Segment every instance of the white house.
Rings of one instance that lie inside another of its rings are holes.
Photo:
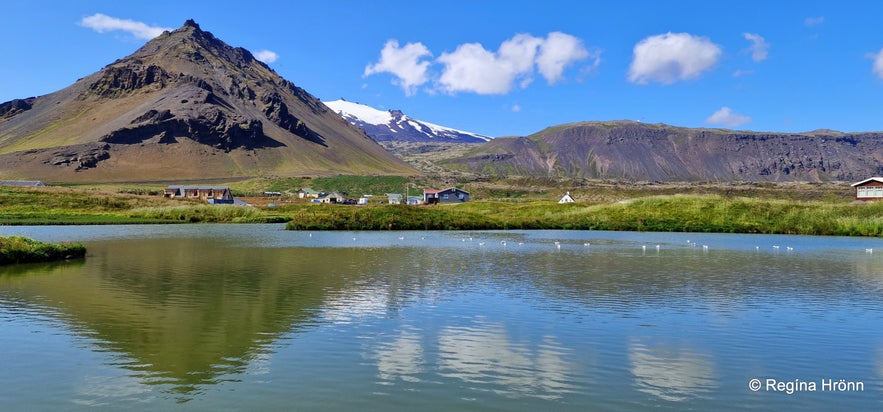
[[[569,191],[558,201],[559,204],[568,203],[572,203],[575,201],[574,200]]]

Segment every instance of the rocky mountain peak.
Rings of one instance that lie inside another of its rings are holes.
[[[360,171],[356,158],[367,162],[366,170],[411,172],[407,166],[377,145],[361,131],[343,122],[314,96],[284,79],[244,48],[230,46],[199,26],[194,20],[188,20],[179,29],[165,32],[149,41],[131,55],[118,60],[51,97],[17,100],[0,105],[0,136],[8,136],[0,145],[0,154],[31,149],[37,163],[43,155],[42,150],[56,148],[61,141],[72,147],[63,153],[68,159],[96,143],[106,152],[95,161],[80,164],[77,171],[96,169],[119,160],[115,152],[167,152],[171,147],[197,147],[190,152],[210,155],[257,156],[256,150],[265,150],[267,160],[257,159],[221,161],[209,156],[207,163],[224,163],[224,168],[241,168],[243,164],[255,164],[241,173],[258,173],[265,168],[290,167],[294,170],[303,168],[303,163],[323,174],[329,166]],[[175,168],[159,165],[146,165],[162,172],[174,173]],[[64,168],[69,163],[52,161],[54,157],[42,163]],[[38,135],[40,139],[19,141],[19,136]],[[55,124],[45,123],[45,119],[61,119]],[[89,116],[70,116],[86,112]],[[293,164],[294,158],[305,161]]]
[[[195,28],[196,30],[200,30],[200,28],[198,24],[192,19],[187,19],[182,27],[183,28],[188,28],[186,27]]]

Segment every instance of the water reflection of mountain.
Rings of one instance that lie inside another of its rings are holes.
[[[90,338],[99,346],[93,350],[114,353],[113,364],[130,370],[130,376],[144,384],[159,385],[183,396],[198,390],[198,386],[232,379],[267,358],[270,347],[286,335],[324,323],[352,323],[370,315],[394,313],[411,300],[439,295],[440,290],[467,287],[460,276],[437,276],[448,268],[437,265],[438,256],[407,248],[355,248],[236,247],[228,241],[201,238],[147,239],[90,242],[88,258],[81,263],[6,267],[0,271],[0,289],[10,292],[18,304],[41,307],[41,312],[53,312],[76,333]]]
[[[344,281],[340,274],[350,270],[346,265],[353,260],[352,250],[338,249],[329,253],[311,249],[300,250],[233,248],[203,239],[145,240],[90,244],[86,264],[69,266],[30,266],[26,274],[0,276],[0,287],[11,291],[16,300],[57,312],[77,332],[97,340],[100,350],[119,354],[118,364],[130,370],[142,383],[170,385],[174,392],[187,393],[199,385],[213,383],[227,375],[243,372],[250,362],[265,356],[265,347],[284,334],[316,324],[315,309],[321,305],[328,291],[340,288]]]

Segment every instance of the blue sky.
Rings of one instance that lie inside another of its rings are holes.
[[[191,18],[223,41],[261,56],[277,73],[323,100],[345,99],[383,109],[400,109],[414,118],[491,136],[527,135],[553,125],[577,121],[625,119],[692,127],[722,127],[754,131],[797,132],[824,128],[845,131],[882,131],[883,121],[883,3],[872,1],[739,1],[530,1],[269,1],[49,1],[33,0],[6,3],[0,16],[0,102],[53,92],[140,48],[156,30],[175,29]]]

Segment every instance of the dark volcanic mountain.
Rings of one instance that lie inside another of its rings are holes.
[[[489,137],[438,125],[409,117],[399,110],[381,111],[366,105],[349,102],[341,99],[324,103],[330,108],[352,124],[362,129],[377,142],[388,142],[397,141],[401,142],[466,143],[481,143],[491,140]]]
[[[575,123],[548,128],[536,134],[521,138],[498,138],[474,148],[462,157],[442,162],[445,166],[460,170],[499,175],[552,176],[583,178],[617,179],[637,181],[854,181],[883,174],[883,133],[842,133],[831,131],[789,134],[746,132],[717,129],[695,129],[624,121]]]
[[[379,146],[362,131],[346,122],[311,95],[278,75],[244,49],[230,47],[190,20],[177,30],[161,34],[130,55],[60,91],[45,96],[10,101],[0,105],[0,177],[68,181],[126,181],[228,178],[268,175],[286,176],[336,174],[412,174],[414,170]]]

